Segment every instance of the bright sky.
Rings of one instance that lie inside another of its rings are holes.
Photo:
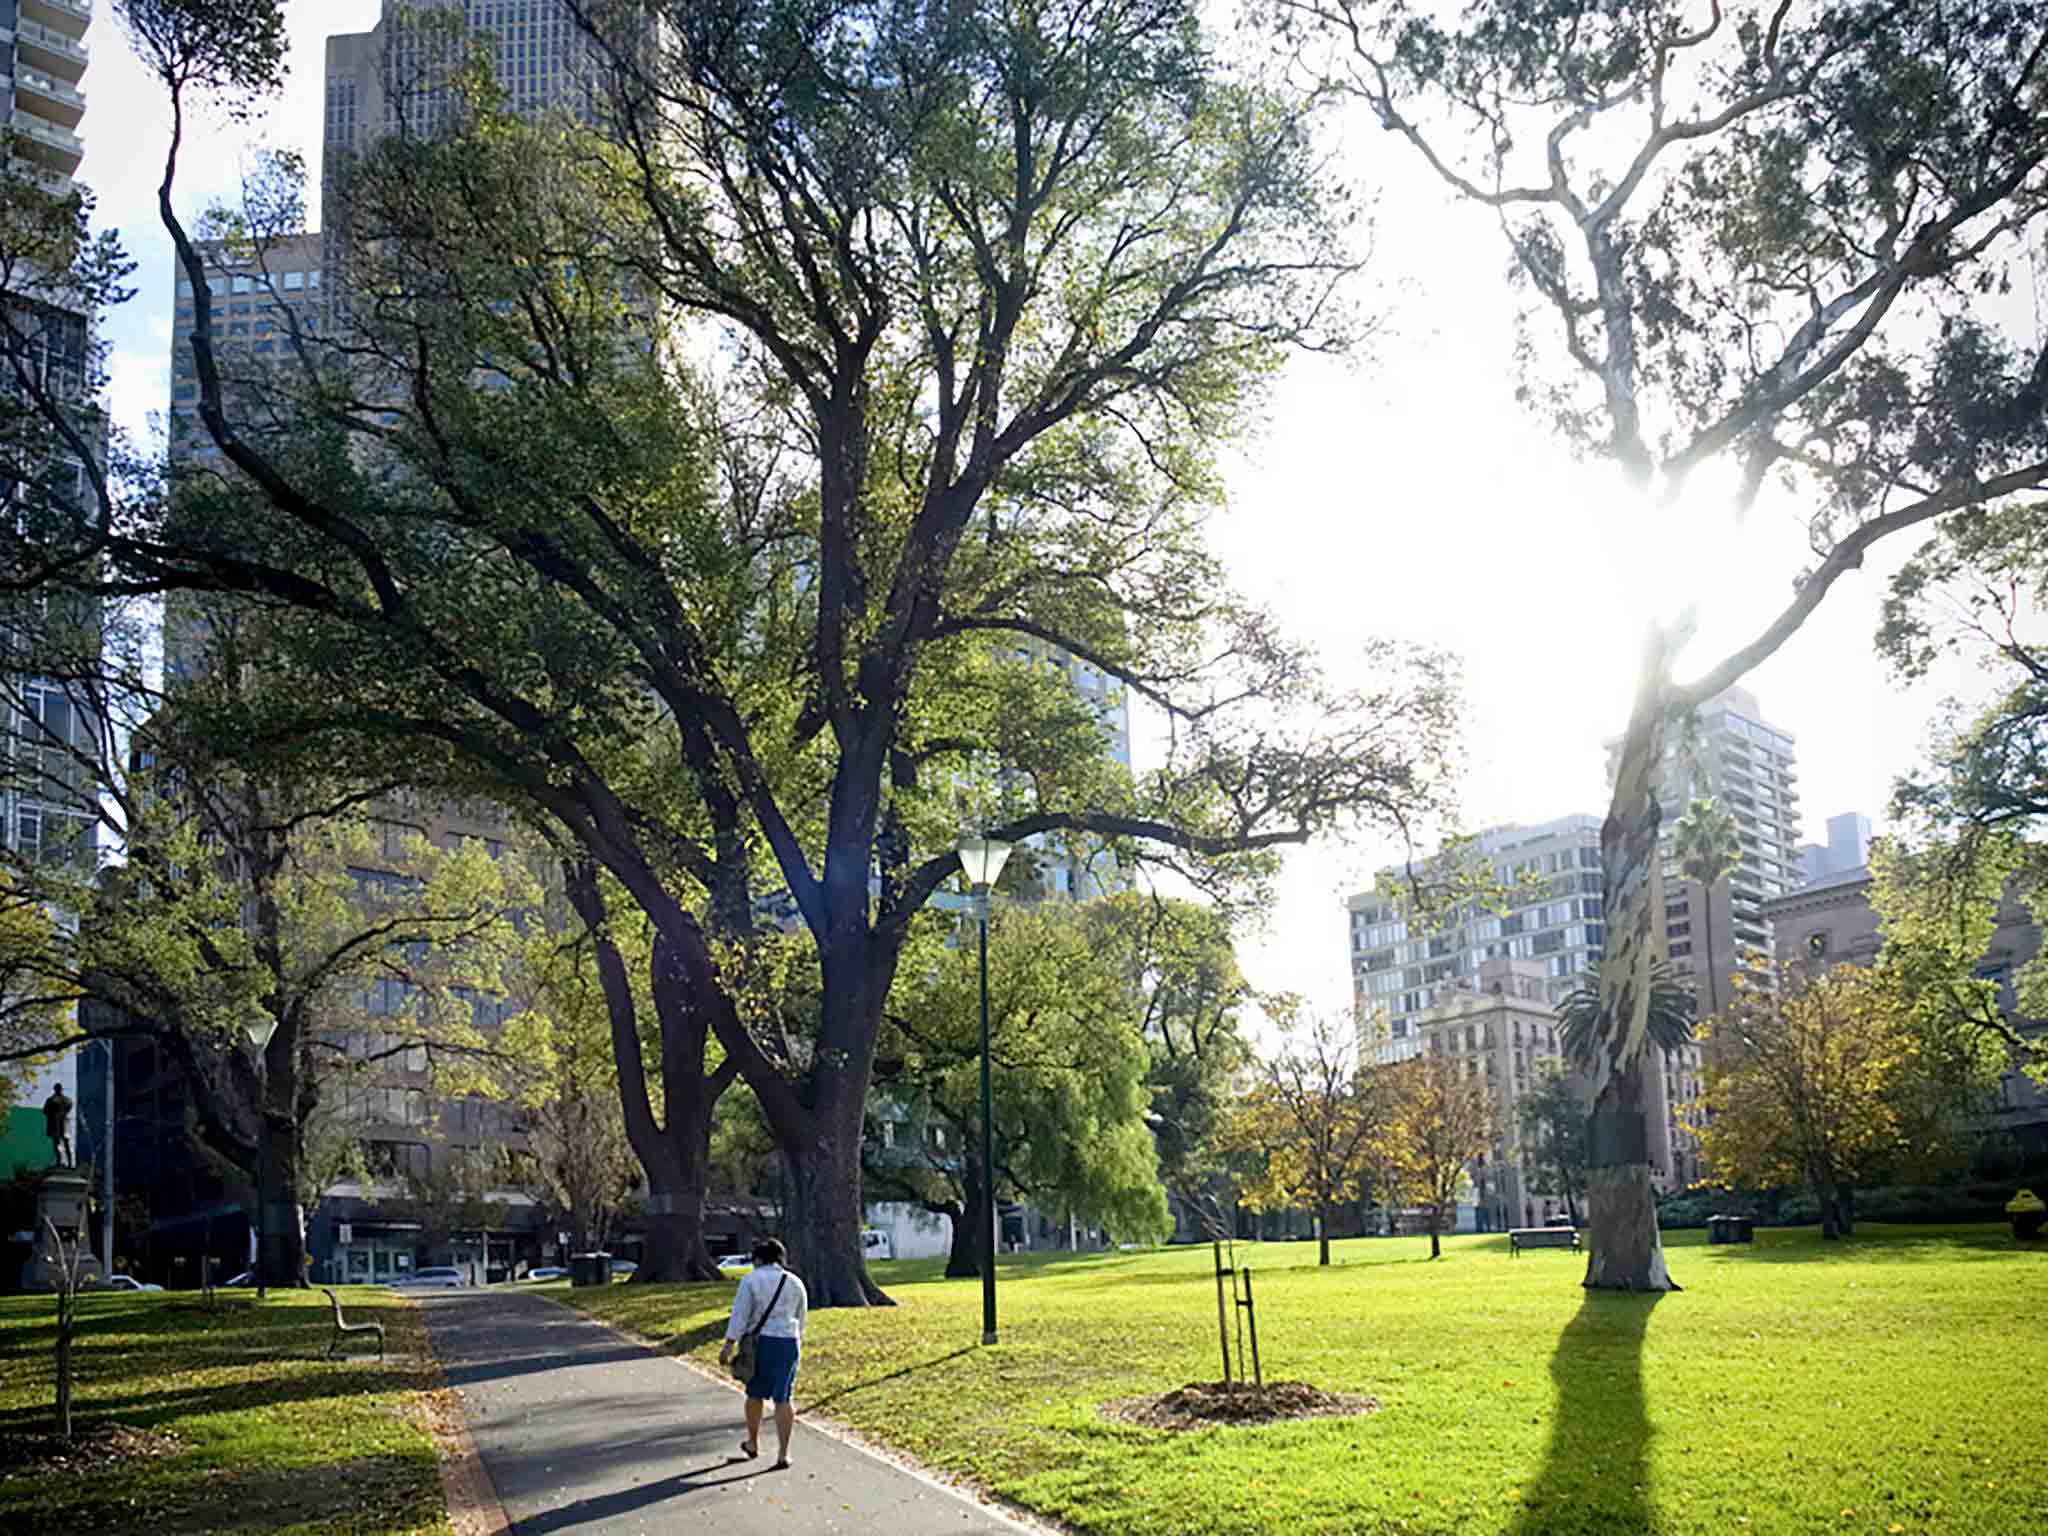
[[[1468,828],[1605,810],[1604,740],[1622,728],[1650,575],[1694,581],[1708,601],[1691,659],[1702,663],[1745,639],[1786,600],[1806,554],[1798,507],[1764,506],[1740,531],[1701,516],[1630,515],[1608,471],[1578,464],[1546,438],[1513,400],[1513,304],[1496,224],[1453,203],[1386,134],[1359,126],[1347,138],[1352,173],[1380,187],[1375,255],[1357,298],[1385,315],[1386,329],[1360,364],[1302,361],[1283,379],[1266,432],[1232,469],[1230,505],[1212,535],[1241,585],[1318,643],[1341,679],[1369,633],[1389,634],[1454,648],[1466,659],[1470,772],[1461,794]],[[1746,681],[1768,721],[1795,734],[1808,837],[1821,841],[1827,815],[1855,809],[1880,819],[1892,779],[1918,757],[1942,690],[1899,691],[1871,654],[1884,577],[1912,548],[1910,534],[1838,584],[1798,636]],[[140,432],[167,404],[172,261],[154,209],[169,114],[105,9],[91,32],[83,179],[97,191],[100,222],[119,228],[139,263],[137,299],[102,322],[112,347],[112,405],[120,423]],[[1244,961],[1257,986],[1297,990],[1332,1012],[1350,1006],[1342,896],[1365,885],[1394,850],[1351,845],[1294,852],[1267,929],[1244,943]],[[303,0],[293,9],[291,87],[256,129],[273,145],[302,150],[318,185],[324,36],[373,26],[377,0]],[[213,120],[194,125],[181,175],[181,211],[188,216],[237,188],[252,130]]]

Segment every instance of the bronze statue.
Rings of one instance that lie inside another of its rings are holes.
[[[76,1162],[68,1126],[73,1103],[60,1085],[55,1087],[43,1106],[46,1125],[46,1134],[53,1146],[53,1166],[65,1166]]]

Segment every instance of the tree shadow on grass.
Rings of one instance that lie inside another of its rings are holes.
[[[0,1524],[13,1536],[67,1536],[80,1530],[151,1531],[158,1536],[212,1536],[216,1533],[272,1531],[328,1521],[339,1511],[352,1511],[366,1529],[411,1529],[427,1524],[441,1514],[442,1498],[438,1469],[431,1454],[413,1456],[369,1455],[284,1467],[244,1463],[223,1467],[186,1455],[106,1465],[87,1473],[31,1479],[0,1489]]]
[[[239,1413],[330,1399],[417,1389],[422,1383],[415,1373],[381,1369],[373,1359],[354,1371],[337,1361],[334,1369],[313,1369],[289,1374],[202,1384],[184,1384],[190,1378],[168,1377],[169,1384],[148,1391],[141,1382],[126,1380],[104,1391],[90,1376],[76,1384],[72,1410],[82,1423],[113,1422],[141,1429],[175,1429],[180,1421],[197,1415]],[[53,1409],[40,1395],[34,1402],[0,1411],[0,1431],[33,1430],[44,1427]]]
[[[1561,1334],[1549,1368],[1556,1390],[1550,1438],[1541,1468],[1523,1490],[1523,1510],[1513,1536],[1560,1536],[1578,1531],[1606,1536],[1639,1536],[1659,1530],[1649,1491],[1648,1452],[1650,1437],[1641,1359],[1648,1320],[1663,1293],[1629,1294],[1588,1290],[1577,1313]]]
[[[805,1413],[815,1412],[852,1395],[976,1353],[976,1346],[966,1346],[941,1356],[910,1364],[883,1375],[845,1386],[821,1398],[805,1403],[801,1411]]]

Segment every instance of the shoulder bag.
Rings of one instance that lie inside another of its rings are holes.
[[[789,1276],[785,1270],[769,1302],[759,1318],[738,1340],[731,1360],[730,1369],[735,1379],[743,1383],[751,1380],[756,1370],[758,1338],[786,1286]]]

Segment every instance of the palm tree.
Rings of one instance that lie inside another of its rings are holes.
[[[1692,1040],[1698,1000],[1679,965],[1665,958],[1652,966],[1647,1027],[1648,1042],[1666,1053],[1673,1052]],[[1579,983],[1560,1000],[1558,1011],[1561,1041],[1566,1058],[1580,1064],[1592,1060],[1603,1037],[1600,1022],[1600,981],[1598,965],[1592,965]]]
[[[1741,861],[1740,834],[1734,816],[1713,798],[1694,798],[1673,828],[1673,850],[1684,878],[1698,882],[1703,890],[1702,914],[1705,970],[1708,988],[1708,1015],[1718,1015],[1718,993],[1712,949],[1711,918],[1714,887],[1738,869]]]

